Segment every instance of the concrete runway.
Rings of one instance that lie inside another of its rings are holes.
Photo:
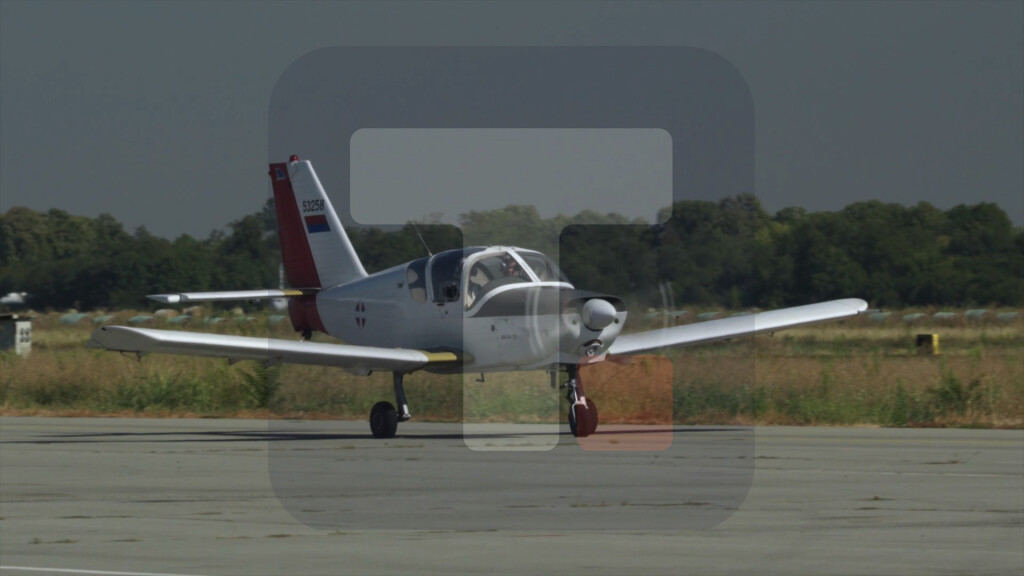
[[[394,440],[373,440],[364,422],[0,418],[0,574],[75,573],[28,570],[42,568],[110,573],[233,574],[426,574],[478,573],[701,574],[1024,574],[1024,431],[803,428],[740,428],[610,429],[581,446],[572,437],[543,426],[483,426],[466,442],[461,425],[405,423]]]

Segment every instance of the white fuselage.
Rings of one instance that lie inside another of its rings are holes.
[[[490,248],[459,255],[459,265],[450,273],[453,289],[435,276],[443,265],[433,266],[439,257],[453,258],[447,253],[385,270],[361,279],[321,291],[316,298],[318,313],[328,334],[350,344],[369,346],[455,352],[462,358],[461,367],[446,366],[445,371],[480,372],[543,368],[562,363],[574,363],[585,357],[603,353],[621,331],[626,318],[625,310],[616,311],[614,322],[600,330],[590,329],[582,322],[578,305],[573,305],[574,286],[560,279],[542,279],[531,271],[506,284],[507,279],[483,278],[477,286],[467,275],[473,264],[502,253],[502,249]]]

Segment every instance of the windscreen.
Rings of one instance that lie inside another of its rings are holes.
[[[513,256],[506,252],[502,252],[481,258],[471,264],[467,276],[465,306],[467,310],[480,300],[482,296],[498,287],[516,283],[531,282],[528,272],[522,268],[520,264]]]
[[[541,282],[564,282],[568,283],[569,281],[554,262],[549,258],[539,252],[525,251],[517,251],[516,253],[530,268]]]

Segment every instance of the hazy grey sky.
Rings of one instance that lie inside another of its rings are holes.
[[[55,207],[79,214],[111,213],[130,229],[140,225],[167,237],[185,233],[200,236],[258,208],[267,196],[268,110],[275,83],[292,62],[313,49],[347,45],[682,45],[706,49],[727,59],[747,81],[754,101],[756,133],[756,191],[769,211],[796,204],[812,210],[834,210],[856,200],[877,199],[908,204],[926,200],[944,209],[963,202],[997,201],[1020,226],[1024,216],[1024,2],[938,3],[535,3],[156,3],[22,2],[6,0],[0,4],[0,211],[21,204],[40,211]]]
[[[536,206],[541,214],[575,214],[588,207],[602,213],[612,212],[654,223],[659,209],[673,202],[671,138],[665,130],[654,129],[362,129],[351,138],[351,217],[363,224],[405,222],[438,213],[444,223],[457,224],[460,211],[487,209],[513,202]]]

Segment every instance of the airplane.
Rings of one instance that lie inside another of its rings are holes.
[[[297,341],[104,325],[93,333],[87,346],[141,356],[152,353],[221,357],[233,362],[250,359],[273,365],[283,363],[334,366],[362,376],[378,370],[393,373],[395,405],[383,400],[372,407],[369,418],[371,434],[377,438],[394,438],[399,423],[411,419],[403,377],[420,370],[439,373],[484,373],[518,370],[549,370],[553,387],[561,371],[568,374],[563,386],[570,404],[567,422],[574,437],[593,435],[598,425],[597,403],[585,396],[580,366],[670,347],[691,346],[852,317],[868,310],[865,300],[851,298],[626,334],[627,311],[622,298],[575,288],[551,259],[539,252],[512,246],[478,246],[445,251],[371,274],[367,274],[310,162],[291,155],[288,162],[270,164],[269,169],[278,221],[283,264],[290,289],[275,289],[157,294],[148,297],[164,304],[286,298],[291,325],[301,336]],[[310,342],[313,332],[321,332],[345,343]]]

